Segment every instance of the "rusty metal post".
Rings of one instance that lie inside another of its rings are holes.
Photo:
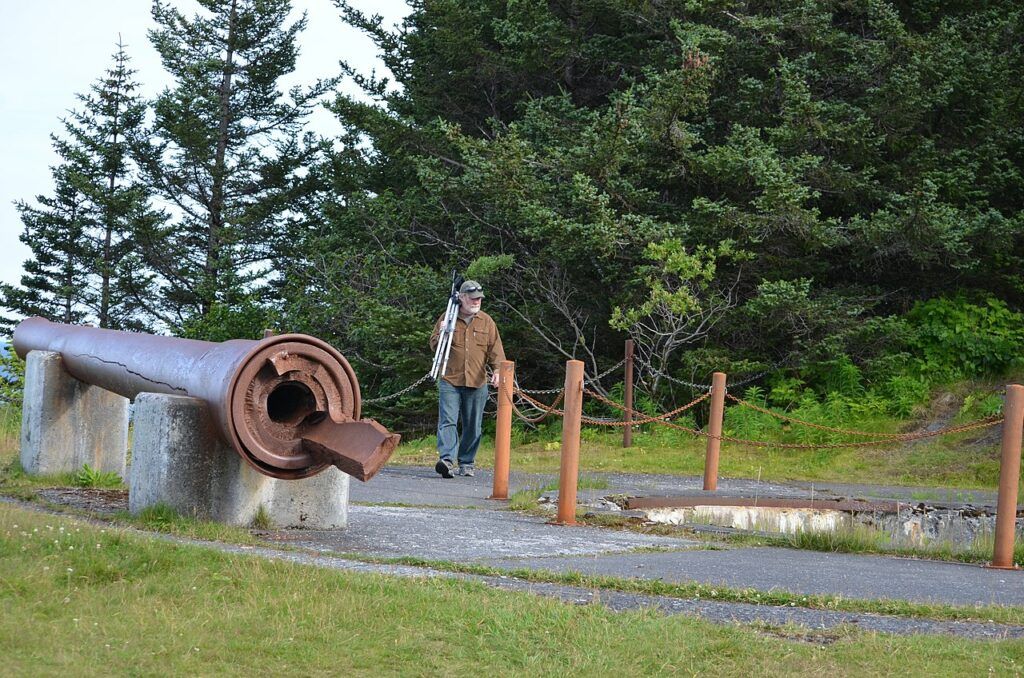
[[[994,549],[992,562],[989,567],[1000,569],[1018,569],[1013,562],[1018,490],[1020,475],[1022,434],[1024,434],[1024,386],[1012,384],[1006,386],[999,486]]]
[[[508,499],[512,413],[512,396],[514,380],[514,362],[506,360],[499,365],[499,383],[497,397],[498,402],[496,420],[494,473],[492,493],[489,499]]]
[[[631,422],[633,418],[633,384],[634,352],[634,343],[632,339],[625,340],[625,367],[624,386],[625,424],[623,434],[623,447],[627,448],[631,447],[632,441],[632,435]]]
[[[571,360],[566,362],[566,367],[563,426],[562,435],[558,511],[555,523],[563,525],[575,525],[579,460],[580,435],[582,410],[584,365],[582,361]]]
[[[713,491],[717,489],[719,457],[724,414],[724,400],[726,388],[726,373],[716,372],[713,375],[708,431],[703,489],[707,491]]]

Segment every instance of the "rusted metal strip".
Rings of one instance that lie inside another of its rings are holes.
[[[632,497],[627,500],[627,509],[680,508],[687,508],[699,506],[727,506],[832,510],[855,513],[864,512],[897,512],[898,503],[902,511],[907,511],[908,502],[855,500],[843,499],[817,499],[813,500],[768,498],[730,497],[712,497],[683,496],[679,497]]]

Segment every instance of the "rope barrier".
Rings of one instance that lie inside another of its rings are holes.
[[[685,405],[667,413],[632,420],[628,422],[619,420],[611,421],[598,420],[590,417],[590,423],[603,423],[604,425],[613,426],[640,425],[650,423],[664,422],[693,407],[711,396],[710,390]],[[588,389],[584,389],[584,393],[623,412],[628,412],[625,407]],[[634,415],[637,412],[633,410]]]
[[[711,396],[709,391],[683,407],[666,414],[629,422],[631,424],[654,423],[700,436],[756,447],[786,449],[830,449],[881,446],[964,432],[996,425],[1004,420],[1000,417],[989,417],[958,426],[911,434],[878,434],[882,439],[857,442],[827,443],[788,443],[750,440],[725,435],[714,436],[704,431],[676,424],[668,420],[672,416],[692,407]],[[584,393],[625,412],[626,408],[585,388]],[[583,415],[581,421],[592,424],[602,425],[623,426],[626,422],[606,422]],[[813,427],[821,426],[798,420],[792,420],[796,423],[806,423]],[[834,432],[847,432],[842,430],[823,427]],[[862,435],[872,435],[865,432],[856,432]]]
[[[653,423],[689,433],[693,435],[754,447],[780,449],[827,449],[869,447],[877,447],[960,433],[1001,424],[1004,418],[994,416],[957,426],[916,433],[885,433],[846,429],[819,424],[782,414],[742,399],[726,391],[725,397],[738,405],[789,423],[831,433],[872,438],[867,441],[827,443],[788,443],[753,440],[724,435],[714,436],[707,432],[674,423],[670,420],[711,397],[710,385],[686,382],[657,371],[647,363],[641,363],[649,370],[672,382],[705,392],[685,405],[665,413],[641,417],[630,421],[606,419],[585,415],[581,416],[581,422],[593,425],[613,427],[636,426]],[[564,388],[543,389],[524,389],[516,382],[513,387],[513,393],[541,414],[536,417],[527,416],[513,400],[512,405],[515,415],[525,423],[536,424],[553,415],[564,416],[565,412],[557,407],[565,397]],[[431,377],[428,373],[406,387],[389,395],[362,400],[363,404],[374,404],[396,399],[416,388]],[[622,412],[627,412],[627,407],[584,387],[585,394]],[[584,380],[584,384],[593,384],[618,369],[627,361],[625,359],[591,379]],[[736,388],[764,376],[779,367],[781,362],[770,368],[729,387]],[[557,394],[550,406],[528,395]]]
[[[529,402],[537,409],[544,413],[540,416],[535,418],[528,417],[519,410],[514,401],[512,403],[514,413],[522,420],[528,423],[535,424],[541,422],[553,413],[564,415],[564,411],[556,409],[562,401],[564,397],[564,388],[559,394],[555,401],[549,406],[543,404],[537,401],[521,392],[516,393]]]
[[[837,428],[802,420],[775,412],[741,399],[726,392],[725,397],[742,406],[744,406],[777,419],[819,430],[843,434],[876,438],[891,438],[898,439],[907,436],[908,434],[872,432],[858,431],[859,430]]]

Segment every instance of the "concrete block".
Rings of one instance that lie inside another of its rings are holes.
[[[30,351],[27,357],[21,435],[20,460],[26,472],[32,475],[79,471],[86,464],[99,471],[113,472],[125,478],[129,415],[129,400],[123,397],[77,380],[64,370],[60,354],[46,351]]]
[[[129,510],[136,514],[148,507],[162,503],[187,516],[245,527],[253,521],[261,505],[269,505],[274,480],[255,471],[219,438],[206,404],[201,400],[184,396],[144,393],[135,399],[132,461],[129,473]]]
[[[275,480],[269,511],[271,521],[276,527],[321,529],[337,529],[347,527],[350,476],[332,467],[314,477],[299,480]]]
[[[146,393],[136,397],[132,462],[129,474],[129,510],[136,514],[148,507],[162,502],[184,515],[245,527],[251,524],[262,506],[274,528],[305,527],[313,529],[341,528],[347,526],[349,476],[333,468],[311,478],[300,480],[278,480],[260,474],[219,438],[205,402],[191,397]]]

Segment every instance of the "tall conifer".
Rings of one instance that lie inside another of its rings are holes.
[[[150,232],[164,217],[151,207],[149,190],[140,182],[131,158],[134,150],[145,143],[144,120],[147,106],[137,92],[138,87],[123,44],[119,40],[112,65],[87,93],[77,95],[82,107],[71,112],[64,122],[66,138],[54,140],[61,157],[67,158],[79,186],[88,200],[91,223],[88,233],[92,259],[89,304],[99,326],[118,329],[142,329],[153,317],[145,312],[152,289],[151,277],[142,266],[137,234]]]
[[[52,169],[55,190],[51,196],[37,196],[37,206],[24,202],[17,204],[25,229],[20,239],[33,250],[20,285],[2,287],[3,306],[19,315],[37,315],[65,323],[89,321],[104,327],[119,329],[140,329],[146,327],[146,316],[140,312],[150,285],[140,261],[135,235],[140,230],[150,231],[162,216],[150,208],[147,191],[138,181],[130,159],[130,149],[141,144],[145,105],[136,93],[137,86],[123,45],[119,42],[110,68],[93,84],[89,92],[76,96],[82,106],[63,120],[64,136],[52,135],[53,147],[62,161]]]
[[[86,235],[91,217],[86,196],[77,184],[76,175],[66,162],[51,169],[55,185],[53,195],[37,195],[35,205],[22,201],[16,204],[25,227],[19,239],[31,249],[32,257],[24,262],[24,273],[18,286],[4,284],[0,290],[3,307],[21,316],[40,316],[57,322],[74,323],[86,320],[89,300],[88,277],[92,258]],[[13,324],[9,317],[3,324]]]
[[[167,280],[161,302],[179,325],[201,336],[212,311],[219,325],[230,321],[230,313],[242,309],[265,278],[267,264],[288,229],[288,210],[297,171],[306,161],[300,134],[302,124],[320,95],[333,84],[321,81],[307,90],[291,89],[286,97],[279,89],[279,80],[294,69],[297,54],[296,37],[306,24],[305,16],[286,26],[291,0],[198,0],[204,11],[189,18],[166,3],[156,0],[152,14],[159,27],[149,34],[175,84],[156,99],[155,139],[146,166],[153,185],[172,205],[178,217],[166,231],[154,236],[150,262]]]

